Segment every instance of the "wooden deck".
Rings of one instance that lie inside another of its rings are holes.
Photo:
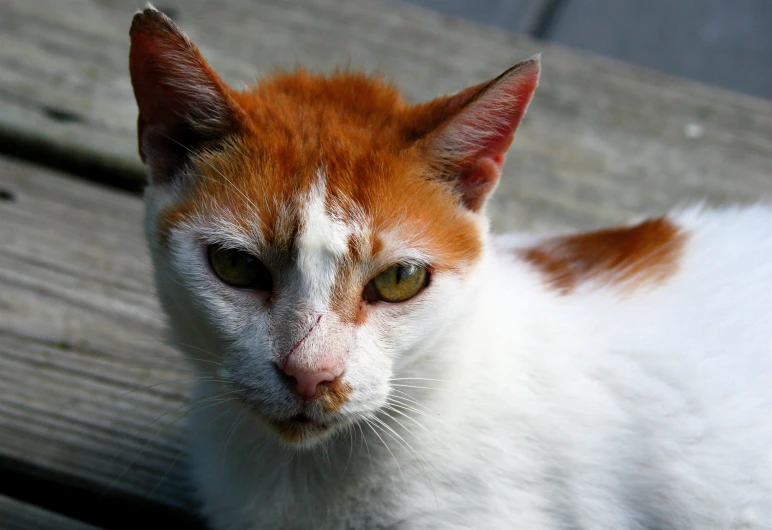
[[[0,528],[202,528],[192,515],[194,502],[186,478],[184,442],[195,434],[185,429],[185,396],[192,376],[178,354],[164,342],[162,317],[155,299],[141,228],[140,191],[144,174],[136,153],[134,124],[136,113],[127,73],[128,27],[135,6],[124,0],[6,0],[0,4]],[[544,79],[510,155],[506,174],[492,208],[496,229],[540,230],[597,226],[703,199],[714,204],[772,196],[772,103],[625,66],[403,5],[355,0],[222,0],[213,12],[196,3],[171,0],[158,5],[175,17],[229,81],[242,84],[275,66],[291,68],[298,62],[320,70],[340,63],[383,72],[396,80],[413,100],[424,99],[489,78],[534,52],[543,51]]]

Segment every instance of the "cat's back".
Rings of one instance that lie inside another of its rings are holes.
[[[604,351],[637,351],[640,358],[669,364],[673,370],[728,365],[726,369],[734,372],[768,370],[772,378],[772,206],[757,205],[717,210],[694,208],[620,227],[564,236],[531,237],[501,236],[494,247],[500,273],[506,276],[509,287],[517,291],[514,312],[527,315],[528,325],[550,326],[550,321],[560,322],[570,349],[586,347]]]
[[[730,527],[729,521],[757,524],[772,516],[772,319],[772,209],[766,205],[710,211],[695,208],[622,227],[575,235],[551,237],[500,236],[494,244],[494,267],[506,288],[498,287],[496,297],[511,301],[506,346],[501,352],[513,371],[529,371],[544,380],[563,381],[529,398],[560,418],[544,439],[569,437],[572,447],[584,447],[575,465],[607,461],[594,467],[614,471],[615,480],[636,481],[640,486],[640,510],[669,527]],[[655,500],[667,497],[669,507]],[[589,484],[598,478],[587,472]]]

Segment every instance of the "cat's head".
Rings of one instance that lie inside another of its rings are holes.
[[[273,74],[245,91],[232,90],[215,74],[189,39],[162,13],[148,8],[135,16],[131,30],[130,72],[140,113],[138,123],[140,154],[150,168],[146,223],[161,298],[178,345],[196,362],[203,377],[242,404],[269,429],[293,445],[311,446],[343,427],[375,413],[387,401],[392,382],[422,358],[466,316],[474,296],[476,273],[484,254],[487,231],[484,205],[499,180],[505,154],[538,82],[539,64],[537,58],[518,64],[493,80],[418,106],[405,103],[395,88],[376,77],[342,71],[325,77],[301,71]]]

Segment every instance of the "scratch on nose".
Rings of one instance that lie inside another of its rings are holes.
[[[317,326],[320,322],[322,318],[322,313],[317,318],[315,322],[311,325],[305,334],[291,347],[284,360],[281,367],[283,371],[286,367],[286,366],[290,358],[294,351],[304,342]]]

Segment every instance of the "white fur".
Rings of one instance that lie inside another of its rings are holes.
[[[165,192],[155,187],[148,194],[148,227],[161,297],[180,347],[199,359],[204,349],[215,363],[197,363],[200,374],[234,381],[228,389],[210,380],[198,383],[195,397],[220,396],[225,390],[249,389],[265,401],[260,414],[287,415],[301,410],[270,366],[305,331],[314,314],[324,314],[324,323],[305,355],[333,348],[346,364],[345,380],[354,390],[339,414],[340,427],[337,433],[295,448],[282,442],[251,412],[234,400],[198,409],[192,416],[192,471],[201,493],[204,513],[216,529],[298,528],[738,529],[772,528],[772,209],[760,206],[711,212],[688,210],[670,218],[689,233],[679,272],[662,286],[623,293],[599,279],[564,297],[550,290],[536,271],[516,259],[513,249],[539,239],[528,235],[493,238],[481,263],[462,274],[437,274],[424,292],[409,303],[377,307],[363,327],[343,323],[323,305],[306,303],[329,295],[329,264],[345,258],[346,227],[325,211],[321,190],[307,205],[298,261],[285,263],[287,292],[269,312],[253,294],[234,291],[216,280],[205,266],[200,239],[217,238],[209,232],[222,212],[173,232],[166,251],[152,228]],[[392,242],[395,259],[427,254]],[[357,273],[365,280],[377,271],[363,263]],[[235,245],[244,236],[231,234]]]
[[[304,201],[300,233],[297,246],[298,252],[298,269],[303,280],[302,289],[318,312],[329,311],[329,298],[334,285],[338,262],[348,251],[348,239],[350,231],[344,221],[328,215],[326,203],[326,177],[323,170],[318,170],[317,179],[308,196]]]

